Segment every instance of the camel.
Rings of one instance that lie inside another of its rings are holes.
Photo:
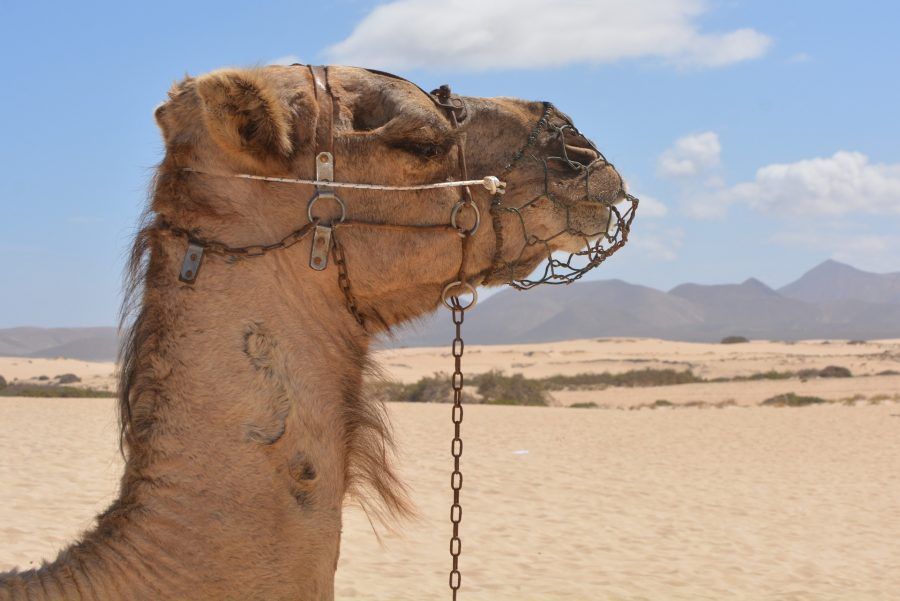
[[[177,231],[235,247],[277,242],[306,222],[312,187],[219,176],[240,173],[315,180],[316,124],[321,110],[310,69],[292,66],[223,69],[177,82],[154,114],[166,146],[128,269],[126,320],[130,327],[120,358],[121,447],[126,461],[117,499],[96,520],[96,526],[40,569],[0,574],[0,600],[333,600],[344,504],[353,498],[384,524],[400,523],[414,511],[394,467],[394,445],[385,407],[363,395],[363,377],[377,369],[368,358],[372,338],[438,308],[444,288],[464,269],[468,284],[486,286],[507,283],[511,265],[520,276],[533,270],[552,251],[580,249],[586,240],[572,224],[601,231],[609,221],[610,207],[624,198],[622,178],[585,139],[575,136],[564,143],[568,165],[526,159],[507,173],[505,203],[521,210],[493,213],[471,237],[464,256],[458,233],[439,228],[392,227],[445,224],[461,193],[458,187],[415,191],[341,189],[348,221],[387,225],[340,229],[341,256],[360,320],[348,308],[335,260],[322,269],[310,269],[310,238],[262,256],[239,259],[208,255],[191,283],[179,280],[188,242]],[[509,98],[462,97],[467,116],[455,129],[443,109],[408,81],[356,67],[329,67],[328,82],[334,97],[333,137],[335,180],[399,185],[446,181],[458,177],[462,143],[470,175],[497,175],[533,133],[529,152],[557,153],[558,136],[535,126],[545,111],[551,122],[569,124],[569,118],[549,105]],[[520,234],[498,241],[493,229],[502,226],[548,242],[523,248]],[[483,215],[490,214],[491,193],[473,186],[471,196]],[[587,200],[576,166],[592,164]],[[540,195],[553,187],[553,203]],[[321,215],[338,209],[322,203]]]

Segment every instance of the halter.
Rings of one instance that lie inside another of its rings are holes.
[[[492,174],[478,179],[469,179],[462,140],[456,145],[460,180],[411,185],[393,185],[335,181],[334,136],[334,117],[340,103],[328,81],[328,67],[294,64],[307,68],[311,76],[318,110],[315,131],[315,179],[288,178],[241,173],[217,173],[184,166],[181,171],[204,176],[223,177],[288,184],[315,186],[315,192],[307,204],[307,224],[277,242],[245,247],[231,247],[216,241],[202,239],[165,221],[160,222],[160,228],[187,238],[189,243],[179,278],[183,283],[194,284],[205,253],[226,255],[235,258],[250,258],[289,247],[312,233],[313,239],[310,257],[310,268],[319,271],[326,270],[330,254],[339,268],[339,278],[348,308],[358,323],[365,328],[365,321],[352,294],[342,250],[335,232],[347,227],[397,228],[446,230],[458,233],[463,245],[462,259],[457,278],[444,286],[441,299],[446,306],[451,306],[449,296],[455,289],[462,288],[473,296],[466,308],[471,308],[478,299],[474,286],[465,279],[464,266],[469,239],[477,231],[481,221],[480,212],[472,197],[470,186],[480,186],[496,197],[505,193],[506,183]],[[347,221],[346,205],[335,189],[351,189],[398,192],[431,190],[460,187],[460,198],[451,209],[449,225],[404,226],[389,224]],[[372,73],[409,83],[417,88],[445,113],[454,129],[468,116],[465,102],[445,85],[429,93],[404,78],[383,71],[367,70]],[[313,214],[319,201],[334,203],[341,211],[336,223],[327,223]],[[474,225],[467,229],[459,225],[460,214],[469,209],[474,214]]]
[[[553,127],[562,141],[561,156],[542,159],[546,175],[548,159],[563,161],[584,176],[588,198],[591,165],[584,166],[569,159],[566,153],[565,135],[580,135],[570,122],[558,127],[549,123],[554,107],[545,101],[542,115],[531,131],[525,143],[497,177],[493,175],[471,180],[468,175],[463,136],[456,145],[460,180],[416,185],[392,185],[335,181],[333,122],[340,102],[328,82],[328,67],[294,64],[308,69],[312,79],[318,111],[315,132],[315,180],[264,176],[241,173],[216,173],[185,167],[181,171],[201,176],[226,177],[286,184],[315,186],[315,192],[307,204],[307,223],[276,242],[234,248],[218,241],[199,238],[196,231],[180,228],[163,219],[157,221],[157,228],[186,239],[188,243],[179,278],[185,284],[194,284],[204,253],[221,255],[233,260],[257,257],[293,246],[313,233],[309,266],[316,271],[326,270],[330,254],[337,268],[338,280],[348,310],[362,328],[366,329],[366,321],[354,297],[339,232],[349,228],[362,227],[395,230],[445,231],[457,234],[461,245],[461,261],[456,277],[442,288],[441,301],[451,312],[455,330],[452,350],[454,369],[452,377],[454,435],[450,449],[453,456],[450,554],[452,559],[449,583],[455,601],[461,584],[461,575],[459,571],[462,473],[459,466],[462,450],[461,425],[463,417],[462,394],[464,380],[461,364],[464,347],[461,330],[465,312],[477,303],[477,291],[466,275],[465,268],[471,239],[480,226],[481,216],[471,192],[470,186],[483,186],[492,196],[490,210],[496,248],[488,274],[505,278],[513,286],[522,290],[541,283],[570,283],[601,263],[626,243],[638,200],[620,189],[620,195],[631,202],[631,209],[622,212],[609,203],[609,218],[602,233],[586,234],[572,227],[566,212],[566,229],[544,240],[527,232],[522,212],[540,199],[556,200],[548,188],[549,177],[545,177],[545,188],[541,195],[519,207],[506,207],[501,203],[507,185],[501,178],[508,176],[528,155],[543,130]],[[347,221],[346,206],[335,189],[354,189],[380,191],[418,191],[458,187],[461,195],[451,210],[449,224],[411,225]],[[585,237],[588,249],[570,254],[566,262],[550,256],[543,277],[533,281],[516,275],[516,270],[527,249],[534,247],[550,249],[553,238],[563,233]],[[429,93],[406,79],[383,71],[366,71],[409,83],[421,91],[445,113],[455,130],[468,117],[466,103],[445,85]],[[511,261],[503,260],[504,237],[501,213],[509,213],[521,220],[524,239],[520,254]],[[336,222],[315,217],[318,201],[333,202],[341,210]],[[473,211],[474,223],[469,229],[458,225],[459,215],[467,210]],[[603,167],[612,165],[591,144]],[[573,266],[574,257],[586,258],[587,265]],[[471,301],[461,302],[461,294],[471,295]],[[597,238],[596,244],[590,244],[589,238]],[[615,234],[608,234],[614,224]]]

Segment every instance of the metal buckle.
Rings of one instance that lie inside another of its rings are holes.
[[[310,199],[307,209],[307,214],[309,222],[313,222],[315,220],[312,214],[313,208],[315,204],[320,198],[331,199],[335,201],[341,209],[341,213],[338,222],[341,223],[345,220],[346,214],[346,207],[343,201],[333,191],[327,190],[329,191],[320,191]]]
[[[450,296],[458,298],[460,294],[469,294],[473,297],[468,304],[460,305],[459,309],[465,311],[470,309],[475,306],[478,300],[478,294],[476,288],[470,283],[457,280],[449,283],[443,289],[441,295],[441,301],[447,308],[452,310],[456,309],[449,301]],[[463,291],[450,295],[450,291],[457,287],[463,288]]]
[[[454,206],[451,212],[451,226],[458,231],[461,236],[473,236],[480,226],[481,216],[479,208],[474,202],[464,201],[458,201]],[[475,214],[475,222],[473,226],[467,230],[460,227],[457,223],[459,212],[465,207],[469,207],[473,209]]]
[[[331,249],[333,231],[331,227],[318,225],[315,228],[310,257],[310,267],[315,270],[322,271],[327,268],[328,260],[328,255]]]
[[[334,160],[333,155],[329,152],[320,152],[316,157],[316,179],[320,181],[325,181],[330,182],[334,181]]]
[[[193,284],[197,277],[202,261],[204,250],[203,246],[195,242],[189,242],[183,261],[179,277],[179,281],[189,284]]]

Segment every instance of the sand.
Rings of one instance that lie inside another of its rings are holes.
[[[645,368],[685,370],[690,369],[698,376],[710,379],[725,377],[745,376],[773,370],[783,371],[839,365],[850,369],[854,375],[872,375],[888,370],[900,371],[900,340],[869,341],[864,344],[851,344],[846,341],[804,341],[791,343],[763,341],[726,345],[669,341],[654,339],[609,338],[572,340],[552,343],[512,345],[487,345],[466,347],[464,361],[467,372],[476,374],[498,368],[508,373],[521,373],[533,379],[558,374],[571,375],[588,372],[605,372],[616,373]],[[404,348],[379,351],[377,357],[390,378],[409,383],[434,372],[447,372],[450,364],[449,339],[448,346],[436,348]]]
[[[611,409],[468,406],[464,423],[463,600],[481,600],[851,600],[900,600],[900,403],[875,399],[900,393],[900,376],[872,374],[900,367],[900,341],[857,344],[815,342],[788,344],[762,342],[730,346],[619,339],[505,347],[470,347],[465,362],[471,372],[502,368],[533,376],[590,371],[624,371],[645,366],[684,366],[705,377],[731,377],[764,371],[842,365],[859,375],[852,378],[721,383],[557,393],[559,403],[593,401]],[[0,399],[0,570],[38,565],[92,524],[92,517],[113,499],[120,470],[113,399]],[[336,587],[338,600],[414,600],[447,599],[449,518],[450,418],[448,405],[390,404],[401,448],[399,464],[422,518],[402,526],[398,535],[382,531],[382,547],[359,508],[347,508]],[[400,349],[380,352],[393,377],[409,382],[448,366],[445,349]],[[111,378],[114,366],[2,359],[0,373],[8,378],[71,372]],[[863,394],[864,400],[798,408],[758,407],[761,398],[790,391],[839,400]],[[660,399],[678,403],[734,401],[738,407],[622,410]]]
[[[900,599],[900,404],[880,405],[620,411],[549,408],[470,406],[465,415],[463,550],[465,600],[689,600],[706,599],[801,600]],[[91,517],[113,499],[119,469],[112,399],[0,399],[0,460],[0,569],[30,566],[47,557],[91,524]],[[422,515],[420,521],[404,525],[399,535],[384,533],[381,548],[360,510],[348,508],[336,585],[338,599],[419,600],[446,598],[449,480],[449,406],[392,404],[390,408],[401,444],[400,467]]]
[[[690,370],[697,376],[708,379],[744,376],[771,371],[796,371],[835,365],[848,368],[857,377],[850,380],[812,380],[803,383],[798,379],[773,383],[768,381],[710,384],[703,384],[701,388],[678,387],[678,391],[665,388],[633,389],[615,389],[593,397],[596,391],[588,391],[589,400],[579,392],[554,393],[554,403],[564,405],[591,400],[609,405],[626,407],[662,399],[708,400],[715,401],[733,399],[740,404],[755,404],[771,395],[770,391],[823,395],[829,400],[840,400],[862,394],[867,397],[882,395],[892,396],[900,391],[900,340],[869,341],[864,344],[851,344],[846,341],[803,341],[794,343],[763,341],[729,345],[680,342],[652,339],[610,338],[574,340],[540,344],[472,346],[465,349],[464,365],[467,375],[499,370],[509,374],[521,373],[530,378],[597,372],[619,373],[643,368]],[[37,377],[74,373],[83,379],[79,386],[103,390],[115,390],[115,365],[109,362],[99,363],[66,359],[39,359],[0,357],[0,377],[38,384]],[[438,372],[448,372],[452,366],[449,347],[432,348],[405,348],[376,351],[375,357],[389,379],[409,383]],[[895,371],[896,376],[876,376],[884,371]]]
[[[21,383],[34,384],[47,383],[38,379],[45,375],[51,382],[57,376],[71,373],[81,378],[81,382],[68,384],[70,386],[108,391],[115,390],[115,364],[111,362],[95,362],[72,359],[60,358],[49,359],[41,358],[0,357],[0,375],[11,383],[17,380]]]

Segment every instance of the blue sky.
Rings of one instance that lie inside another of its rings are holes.
[[[590,1],[480,0],[374,2],[347,0],[325,3],[279,2],[28,3],[0,0],[0,54],[5,80],[0,102],[4,133],[0,145],[0,270],[5,294],[0,294],[0,327],[20,325],[68,326],[113,325],[119,305],[121,269],[152,170],[163,150],[151,113],[175,79],[225,66],[263,64],[285,58],[313,62],[347,62],[391,69],[427,87],[449,81],[462,94],[549,99],[569,114],[619,168],[635,194],[652,199],[634,225],[633,243],[595,274],[666,289],[680,282],[725,283],[755,276],[774,286],[785,284],[825,258],[836,258],[873,271],[900,271],[900,84],[898,78],[900,4],[889,2],[634,0],[628,2]]]

